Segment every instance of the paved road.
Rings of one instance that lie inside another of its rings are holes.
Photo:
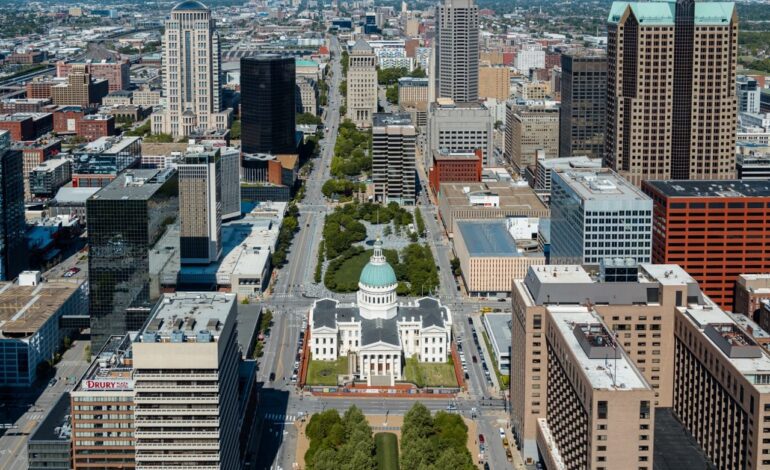
[[[273,328],[260,363],[259,381],[263,384],[259,413],[262,421],[259,453],[254,460],[254,467],[260,469],[292,469],[296,444],[296,431],[292,423],[303,416],[331,408],[343,411],[354,403],[367,413],[403,415],[413,404],[415,400],[354,398],[328,399],[298,395],[289,380],[293,372],[300,331],[307,320],[307,314],[314,298],[307,296],[308,287],[313,281],[318,246],[322,236],[324,214],[331,210],[321,192],[321,186],[329,177],[329,167],[340,120],[339,109],[341,98],[338,91],[341,78],[338,41],[332,36],[331,49],[335,56],[331,68],[329,105],[324,115],[325,133],[321,143],[320,158],[314,160],[314,167],[306,182],[306,196],[300,204],[299,230],[287,259],[287,265],[278,272],[272,295],[264,304],[275,311]],[[509,468],[498,434],[498,427],[507,427],[507,417],[501,397],[485,377],[481,364],[485,359],[491,371],[491,357],[486,357],[473,364],[471,356],[478,355],[468,320],[469,316],[477,317],[480,307],[510,308],[509,304],[464,298],[458,290],[450,265],[452,251],[450,243],[439,223],[435,219],[436,210],[424,192],[419,199],[428,232],[428,240],[440,270],[440,297],[453,311],[455,322],[455,335],[463,336],[470,382],[470,397],[456,401],[458,411],[470,417],[470,408],[476,408],[480,433],[484,433],[490,446],[486,454],[492,468]],[[432,410],[446,409],[449,400],[424,400],[425,404]],[[354,300],[354,294],[345,295],[335,294],[334,298],[346,301]],[[276,378],[273,382],[268,382],[271,374]],[[481,405],[495,403],[493,407]]]
[[[7,391],[0,394],[0,403],[4,405],[0,409],[0,423],[14,423],[17,427],[0,437],[0,470],[13,470],[27,468],[27,453],[26,444],[29,436],[44,418],[51,407],[61,396],[61,394],[72,389],[76,381],[84,374],[90,362],[84,361],[84,349],[88,341],[75,341],[70,349],[64,353],[62,360],[56,365],[55,376],[57,380],[54,386],[50,386],[44,381],[31,390],[15,391]]]

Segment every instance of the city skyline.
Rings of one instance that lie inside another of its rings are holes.
[[[0,469],[166,467],[205,469],[344,468],[374,470],[387,461],[405,469],[444,467],[462,470],[769,468],[770,374],[770,250],[765,231],[770,201],[770,39],[760,26],[770,11],[765,4],[700,1],[509,3],[492,0],[435,0],[416,2],[309,0],[180,1],[97,5],[77,0],[5,5],[0,15],[9,20],[0,33],[0,418]]]

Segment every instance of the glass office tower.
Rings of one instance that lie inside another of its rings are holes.
[[[295,71],[295,59],[274,54],[263,54],[253,57],[245,57],[241,59],[241,89],[242,147],[244,153],[296,154],[297,150],[295,114],[296,108]]]

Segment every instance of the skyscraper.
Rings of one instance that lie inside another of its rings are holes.
[[[221,160],[219,150],[205,152],[193,152],[185,154],[178,165],[179,182],[180,242],[180,256],[182,264],[207,264],[218,259],[222,251],[221,228],[222,210]]]
[[[27,254],[25,234],[26,230],[24,196],[23,160],[20,150],[10,150],[10,133],[6,131],[0,131],[0,281],[12,280],[27,266]]]
[[[349,57],[349,64],[347,76],[347,118],[354,122],[357,127],[371,127],[373,115],[378,110],[376,57],[370,45],[364,40],[360,38],[351,49]]]
[[[149,284],[149,251],[162,234],[169,221],[173,221],[178,212],[178,177],[173,169],[162,170],[131,170],[122,174],[86,201],[89,254],[89,297],[91,321],[91,338],[94,351],[98,351],[111,335],[121,335],[128,331],[138,330],[146,319],[146,313],[142,313],[141,307],[148,307],[151,303]]]
[[[232,469],[241,467],[239,452],[239,433],[241,428],[239,393],[239,354],[236,323],[236,294],[200,292],[165,294],[156,305],[132,346],[133,352],[136,462],[137,468],[152,468],[160,461],[176,462],[192,468]]]
[[[242,129],[242,148],[244,153],[293,154],[297,152],[295,115],[296,107],[295,59],[274,54],[263,54],[253,57],[245,57],[241,59],[241,97]]]
[[[457,103],[475,102],[478,98],[479,62],[479,31],[478,8],[472,0],[444,0],[443,4],[437,6],[435,54],[435,59],[436,98],[451,98]]]
[[[582,53],[561,54],[562,77],[561,82],[561,103],[559,133],[559,157],[584,156],[591,158],[604,158],[606,122],[607,72],[607,58],[603,55],[590,55]]]
[[[605,163],[638,185],[644,179],[730,179],[734,176],[736,108],[737,15],[734,2],[695,2],[691,0],[679,0],[675,2],[613,2],[608,21],[608,89]]]
[[[599,265],[605,260],[617,258],[632,259],[637,263],[649,263],[652,255],[652,213],[653,201],[638,188],[630,184],[611,170],[596,170],[552,171],[551,218],[551,262],[555,264],[580,264]]]
[[[152,116],[152,129],[154,133],[168,133],[175,137],[188,136],[196,132],[213,129],[224,130],[229,128],[232,109],[222,110],[220,51],[219,36],[209,9],[199,1],[187,0],[178,4],[172,9],[170,19],[166,20],[163,42],[163,89],[167,101],[166,108]]]
[[[393,202],[403,205],[415,205],[415,151],[416,129],[407,113],[395,114],[378,113],[374,114],[372,130],[372,176],[374,184],[374,196],[376,201],[386,204]]]

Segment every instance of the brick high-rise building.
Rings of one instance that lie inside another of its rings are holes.
[[[67,78],[75,66],[85,66],[93,78],[107,80],[109,92],[129,89],[131,84],[130,79],[130,63],[126,60],[118,62],[107,62],[109,61],[78,63],[69,63],[62,61],[56,63],[57,78]]]
[[[650,398],[650,407],[671,408],[674,398],[674,321],[676,309],[691,304],[704,304],[706,300],[701,293],[695,280],[677,265],[642,264],[637,266],[605,266],[599,276],[592,277],[581,265],[532,266],[523,280],[514,280],[512,291],[512,328],[510,393],[512,430],[525,461],[537,460],[540,429],[538,422],[541,418],[551,419],[563,401],[572,400],[571,391],[552,380],[553,355],[553,322],[578,308],[595,312],[601,319],[590,323],[603,323],[608,331],[614,332],[612,339],[628,356],[644,377],[654,392]],[[643,463],[634,459],[634,465],[607,465],[607,469],[653,467],[650,461]],[[652,446],[652,422],[644,429],[634,424],[633,433],[648,434],[649,444],[638,444]],[[604,433],[596,424],[596,413],[590,421],[594,433]],[[568,428],[568,423],[549,423],[549,427]],[[579,377],[589,373],[581,367],[573,369]],[[608,374],[612,371],[592,368],[592,372]],[[559,385],[561,391],[555,394],[551,387]],[[612,367],[613,359],[607,359],[607,366]],[[593,456],[598,449],[594,447],[589,455]],[[594,466],[575,467],[566,468],[598,468]],[[623,433],[616,427],[614,433]],[[614,452],[608,445],[607,452]],[[632,411],[639,411],[636,405]]]
[[[436,97],[453,99],[456,103],[464,103],[477,101],[479,94],[479,32],[478,7],[473,0],[444,0],[437,6],[436,17],[435,50],[435,61],[433,77],[436,81]]]
[[[108,94],[108,82],[103,79],[96,79],[90,73],[87,66],[83,65],[74,65],[71,69],[65,82],[55,84],[51,88],[51,98],[54,104],[61,106],[71,105],[87,107],[100,104],[102,99]]]
[[[641,189],[654,200],[652,248],[653,263],[677,263],[698,281],[704,292],[723,308],[731,309],[733,305],[733,291],[739,275],[746,273],[770,273],[770,248],[767,239],[770,223],[766,215],[770,204],[770,183],[766,180],[731,180],[725,181],[645,181]]]
[[[451,182],[480,182],[482,173],[482,151],[478,149],[474,152],[453,153],[437,150],[433,150],[433,163],[429,171],[429,184],[435,195],[439,193],[441,184]]]
[[[605,149],[605,163],[639,186],[644,179],[729,179],[734,177],[736,129],[736,77],[738,22],[734,3],[679,0],[675,2],[614,2],[608,18],[608,74],[607,129]]]
[[[576,53],[561,55],[561,103],[559,133],[559,157],[586,156],[592,158],[604,158],[606,122],[607,72],[607,58],[603,55],[592,55]]]
[[[700,446],[716,468],[727,469],[770,469],[770,456],[768,450],[770,439],[770,429],[767,425],[770,418],[770,357],[765,349],[761,346],[728,315],[714,306],[708,305],[681,307],[676,310],[674,327],[675,341],[675,365],[673,413]]]
[[[632,468],[648,470],[652,469],[654,422],[653,404],[655,391],[622,348],[616,344],[618,340],[599,315],[589,307],[573,306],[547,308],[545,315],[545,333],[542,341],[547,344],[546,371],[542,374],[547,382],[547,391],[543,391],[546,413],[537,423],[537,446],[548,468],[601,469]]]

